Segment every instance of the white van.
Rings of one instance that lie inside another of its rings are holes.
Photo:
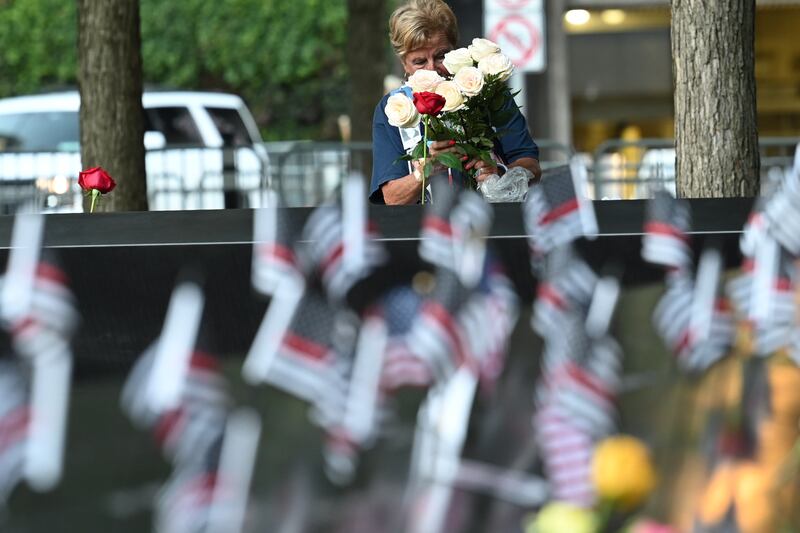
[[[237,191],[241,207],[259,207],[263,191],[270,186],[268,157],[251,114],[241,98],[236,95],[208,92],[168,91],[145,91],[143,95],[146,129],[145,137],[147,184],[150,210],[212,209],[225,207],[223,190]],[[0,99],[0,201],[7,209],[18,201],[36,199],[44,211],[82,211],[81,192],[77,184],[78,173],[81,169],[79,146],[79,93],[75,91],[60,92]]]

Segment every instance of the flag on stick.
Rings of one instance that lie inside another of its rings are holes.
[[[554,249],[569,243],[581,237],[594,237],[597,233],[597,223],[592,204],[585,198],[583,183],[585,174],[579,162],[575,161],[569,165],[550,170],[539,184],[532,185],[523,208],[525,225],[532,257],[537,258],[547,254]]]

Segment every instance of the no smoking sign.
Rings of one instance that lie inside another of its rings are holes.
[[[485,0],[484,17],[485,36],[499,45],[504,53],[510,58],[519,71],[532,72],[540,72],[544,70],[546,64],[544,22],[544,17],[541,0]]]
[[[541,9],[541,0],[494,0],[494,4],[498,7],[502,9],[516,10],[520,10],[528,8]]]

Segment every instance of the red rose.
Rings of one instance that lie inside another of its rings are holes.
[[[88,192],[94,189],[98,190],[102,195],[111,191],[115,188],[115,182],[107,172],[102,167],[93,167],[79,173],[79,178],[78,182],[80,187]]]
[[[413,102],[420,114],[427,115],[436,115],[443,109],[446,103],[446,99],[442,96],[435,93],[423,91],[413,93]]]

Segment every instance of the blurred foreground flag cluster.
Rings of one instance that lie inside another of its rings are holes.
[[[433,182],[433,202],[425,206],[416,254],[391,250],[367,212],[363,178],[353,175],[343,185],[341,197],[314,210],[301,228],[293,226],[274,198],[253,214],[252,295],[268,304],[241,366],[241,376],[251,397],[268,386],[301,401],[320,437],[320,467],[333,487],[356,485],[366,452],[406,431],[410,449],[402,501],[397,502],[391,530],[424,533],[460,531],[457,518],[462,491],[479,493],[519,509],[516,527],[529,533],[716,531],[773,532],[797,528],[800,400],[800,326],[798,322],[798,258],[800,243],[800,162],[780,187],[760,199],[741,236],[742,268],[726,273],[724,252],[709,243],[696,254],[689,205],[661,191],[650,201],[643,225],[641,258],[663,270],[664,288],[652,312],[652,327],[674,357],[673,372],[661,376],[690,391],[695,412],[675,413],[676,427],[653,415],[653,431],[633,437],[620,413],[620,397],[643,384],[639,376],[628,373],[623,348],[614,337],[613,318],[621,298],[623,259],[596,269],[582,257],[580,240],[596,238],[598,227],[592,204],[585,199],[585,170],[577,163],[547,173],[542,184],[533,185],[522,208],[531,271],[538,283],[527,326],[543,341],[542,353],[525,353],[539,364],[529,383],[530,417],[515,436],[531,452],[503,465],[476,458],[470,447],[477,412],[501,396],[509,341],[519,322],[521,297],[489,239],[494,217],[491,205],[474,192],[453,190],[446,180]],[[202,282],[187,277],[174,288],[160,333],[133,365],[122,392],[121,409],[135,427],[151,434],[170,469],[153,506],[153,529],[165,533],[256,531],[263,527],[254,517],[254,479],[262,437],[262,416],[231,389],[230,361],[213,354],[207,339],[213,335]],[[0,294],[0,316],[7,341],[0,362],[0,498],[6,499],[21,479],[39,491],[54,487],[61,477],[72,361],[69,342],[79,316],[65,273],[41,246],[44,220],[20,213]],[[691,433],[683,462],[664,463],[671,430]],[[412,428],[401,424],[404,390],[420,395]]]

